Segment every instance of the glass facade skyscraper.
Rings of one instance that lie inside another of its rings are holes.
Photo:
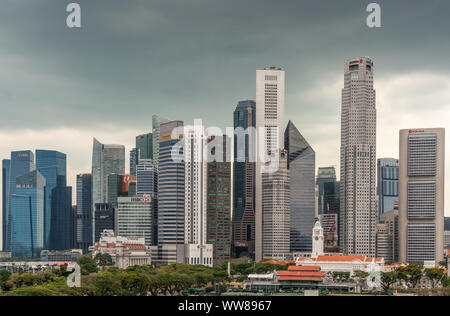
[[[59,212],[63,213],[66,212],[67,207],[71,206],[71,201],[66,201],[65,195],[64,191],[68,189],[54,191],[55,188],[66,188],[66,155],[57,151],[41,150],[36,150],[36,169],[46,178],[45,199],[44,224],[44,247],[51,250],[51,242],[50,244],[51,235],[52,213],[56,216],[60,216]],[[70,202],[70,205],[62,205],[63,201]],[[52,207],[60,207],[63,209],[52,209]],[[53,196],[57,194],[61,194],[64,196]]]
[[[2,228],[1,242],[0,245],[3,251],[5,248],[6,232],[7,231],[5,226],[8,221],[7,218],[8,211],[9,193],[9,183],[10,165],[10,161],[9,159],[6,159],[2,160]]]
[[[239,257],[243,254],[247,254],[250,257],[254,257],[255,245],[255,162],[250,159],[251,151],[255,151],[256,139],[249,129],[256,127],[256,105],[255,101],[249,100],[238,102],[233,117],[235,130],[240,128],[243,134],[234,136],[234,165],[233,188],[233,247],[235,256]]]
[[[390,211],[394,209],[394,202],[398,200],[398,193],[399,171],[399,163],[398,159],[390,158],[382,158],[377,160],[377,189],[379,208],[379,215]]]
[[[15,192],[11,196],[11,202],[10,206],[11,210],[10,222],[11,232],[11,250],[13,257],[28,258],[39,257],[40,253],[44,246],[44,211],[45,199],[45,179],[41,174],[36,170],[16,178]]]
[[[11,212],[11,197],[16,191],[16,180],[18,177],[28,173],[33,170],[34,170],[35,166],[34,156],[33,152],[26,150],[28,151],[17,151],[11,152],[10,166],[8,196],[7,207],[7,211],[5,215],[6,222],[4,222],[5,233],[4,246],[4,251],[11,251],[11,218],[10,220]]]
[[[136,136],[136,146],[138,157],[138,161],[141,159],[153,159],[153,137],[152,133],[146,133],[148,134],[144,134]]]
[[[88,247],[92,245],[93,240],[92,239],[93,234],[92,229],[92,178],[91,174],[78,174],[77,177],[77,198],[77,213],[76,217],[77,223],[76,228],[77,226],[76,239],[77,247],[83,250],[84,254],[88,251]]]
[[[159,164],[159,152],[160,132],[160,124],[169,122],[169,120],[165,118],[161,117],[157,115],[153,115],[152,118],[152,130],[153,140],[152,138],[153,144],[153,161],[155,169],[158,170]]]
[[[291,251],[298,252],[312,252],[312,230],[315,220],[315,152],[291,121],[289,121],[285,133],[285,147],[288,152],[288,165],[290,177],[291,215]]]
[[[335,168],[333,167],[327,167],[323,168],[319,168],[318,173],[316,180],[316,184],[318,187],[318,212],[319,214],[323,214],[327,213],[327,209],[325,204],[324,203],[323,198],[324,200],[324,185],[327,183],[332,183],[336,182],[336,175]],[[323,222],[322,225],[323,227]]]
[[[72,187],[62,186],[57,186],[52,190],[51,207],[52,212],[51,214],[49,246],[45,248],[52,250],[67,250],[72,248],[74,243],[73,238],[74,220],[72,206]]]

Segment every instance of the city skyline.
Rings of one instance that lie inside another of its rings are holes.
[[[371,30],[365,26],[365,4],[354,6],[329,2],[325,5],[290,1],[255,7],[255,1],[245,1],[239,13],[232,10],[234,1],[215,3],[216,7],[204,4],[204,12],[211,13],[202,21],[196,21],[197,4],[182,4],[175,10],[161,1],[144,4],[131,1],[128,7],[112,0],[107,8],[80,0],[84,13],[82,30],[72,32],[64,26],[58,10],[64,11],[64,5],[40,4],[17,1],[0,12],[0,37],[4,43],[1,50],[0,101],[5,114],[0,117],[0,158],[8,159],[11,151],[43,149],[59,151],[67,155],[67,185],[75,189],[76,173],[90,173],[93,136],[105,143],[123,144],[126,148],[126,171],[129,163],[128,157],[136,136],[152,131],[151,116],[155,114],[192,124],[194,118],[202,118],[207,126],[232,126],[234,108],[239,100],[254,99],[254,70],[275,65],[286,70],[286,101],[283,130],[289,119],[293,121],[317,153],[316,168],[335,165],[339,171],[340,95],[343,85],[342,64],[349,58],[370,55],[377,65],[375,87],[377,91],[377,158],[398,158],[399,130],[403,128],[450,127],[447,116],[450,109],[450,65],[445,56],[449,43],[441,40],[450,22],[446,17],[449,4],[436,1],[427,4],[411,1],[383,2],[383,28]],[[236,21],[251,13],[252,4],[258,14],[273,13],[266,23],[235,25],[242,31],[238,34],[231,34],[224,16]],[[427,47],[417,47],[409,43],[417,35],[434,34],[427,37]],[[166,24],[176,18],[187,28],[178,32]],[[213,19],[217,21],[214,27],[198,36],[193,34]],[[450,177],[450,148],[447,137],[446,177]],[[117,47],[117,51],[104,59],[105,47]],[[443,27],[432,31],[428,25],[431,18]],[[274,43],[260,52],[265,36]],[[167,55],[175,45],[185,47],[179,52]],[[143,42],[156,39],[161,44],[156,47]],[[160,26],[166,30],[162,35],[152,31]],[[99,43],[87,48],[95,36]],[[450,206],[447,202],[445,215],[450,217]],[[447,182],[445,193],[449,197],[450,187]],[[41,38],[41,44],[28,37]],[[108,18],[102,16],[102,10],[107,10]],[[118,63],[125,55],[126,63]],[[283,22],[278,21],[280,16],[286,17]],[[29,22],[37,28],[30,30]]]

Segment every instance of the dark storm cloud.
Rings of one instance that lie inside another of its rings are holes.
[[[65,6],[72,1],[52,0],[27,1],[23,0],[2,0],[0,19],[0,129],[9,130],[21,123],[29,128],[55,128],[66,126],[77,128],[112,125],[149,127],[152,113],[188,121],[199,116],[211,125],[230,126],[233,108],[239,99],[254,98],[255,69],[272,65],[281,66],[287,70],[287,114],[300,119],[306,126],[318,115],[337,112],[340,101],[338,94],[335,104],[316,102],[310,98],[304,100],[301,96],[319,82],[336,79],[342,74],[343,62],[348,57],[371,55],[376,61],[377,81],[391,75],[416,71],[449,72],[448,39],[450,3],[446,1],[378,1],[382,6],[382,29],[370,29],[365,25],[367,1],[347,0],[342,1],[188,0],[133,0],[121,1],[79,0],[82,10],[82,30],[69,29],[65,25]]]

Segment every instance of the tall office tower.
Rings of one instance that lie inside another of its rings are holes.
[[[116,212],[117,218],[117,235],[121,237],[127,237],[144,238],[146,246],[151,246],[154,244],[153,233],[153,229],[152,198],[150,197],[120,197],[118,200],[118,207]]]
[[[427,129],[401,130],[400,134],[399,209],[400,262],[407,262],[422,263],[426,261],[434,261],[439,262],[443,260],[444,227],[444,188],[445,166],[445,128],[428,128]]]
[[[72,249],[74,243],[73,238],[73,221],[72,198],[72,187],[62,186],[57,186],[52,191],[51,206],[52,214],[51,212],[50,234],[48,246],[46,246],[47,249],[56,250],[65,250]]]
[[[107,179],[108,175],[113,174],[123,175],[125,172],[125,147],[122,145],[106,145],[101,143],[96,139],[94,137],[93,144],[92,171],[92,209],[95,210],[95,204],[100,203],[105,203],[107,200]]]
[[[376,223],[378,212],[376,208],[376,108],[375,91],[373,87],[373,61],[367,57],[349,60],[345,63],[344,86],[342,93],[341,126],[341,162],[340,227],[342,250],[345,254],[353,254],[375,256],[375,243]]]
[[[116,215],[116,211],[111,204],[107,203],[96,203],[94,213],[94,221],[95,225],[94,230],[94,239],[95,243],[98,242],[104,230],[112,230],[116,233],[116,222],[117,220]]]
[[[209,140],[208,144],[216,156],[217,160],[207,163],[207,243],[213,245],[213,264],[220,264],[231,259],[232,231],[232,224],[231,220],[232,214],[231,200],[232,196],[231,161],[231,139],[226,136],[221,137],[214,137]]]
[[[283,138],[282,129],[284,117],[285,89],[285,71],[279,68],[272,67],[256,71],[256,126],[258,134],[258,139],[257,144],[258,150],[255,177],[255,260],[260,262],[263,258],[263,202],[262,189],[264,185],[263,180],[263,173],[274,171],[266,169],[265,163],[271,161],[277,164],[279,151],[283,146]]]
[[[284,136],[285,148],[288,153],[288,158],[287,163],[290,176],[290,207],[291,213],[290,217],[291,225],[291,234],[290,238],[291,246],[291,250],[295,252],[312,252],[312,231],[315,221],[315,208],[316,204],[315,185],[315,152],[291,121],[289,121]]]
[[[195,264],[212,265],[212,245],[207,243],[207,176],[206,147],[207,141],[204,128],[203,126],[185,126],[183,134],[185,174],[185,242],[186,248],[185,253],[186,263]]]
[[[5,250],[4,242],[6,239],[6,230],[5,226],[8,221],[6,217],[8,213],[7,210],[8,210],[9,188],[10,161],[10,160],[5,158],[2,162],[2,208],[1,225],[0,244],[2,251]]]
[[[235,130],[234,143],[234,161],[233,184],[233,250],[236,257],[244,255],[254,258],[255,244],[255,160],[251,153],[256,153],[256,135],[250,130],[256,127],[256,103],[251,100],[239,102],[234,112],[234,126]]]
[[[134,176],[136,176],[136,167],[139,162],[138,156],[139,158],[139,153],[137,148],[132,148],[134,149],[130,150],[130,174]]]
[[[284,149],[280,154],[278,171],[263,174],[262,204],[263,224],[263,228],[262,232],[263,236],[263,258],[276,259],[284,260],[290,252],[291,225],[290,192],[290,173],[287,167],[288,155]],[[312,232],[312,224],[310,229]]]
[[[7,211],[4,215],[5,220],[4,225],[5,230],[4,232],[5,236],[4,243],[4,251],[11,251],[11,225],[10,221],[11,211],[11,197],[16,191],[16,180],[18,177],[28,173],[35,169],[34,154],[30,151],[16,151],[11,153],[10,161],[9,178],[8,194],[7,203]]]
[[[159,149],[160,135],[161,137],[160,130],[160,125],[164,123],[168,123],[169,121],[168,119],[161,117],[157,115],[153,115],[152,118],[152,129],[153,139],[152,137],[153,142],[152,147],[153,145],[153,161],[155,169],[158,170],[159,164]]]
[[[179,152],[172,160],[172,149],[179,141],[178,137],[172,138],[172,134],[175,129],[183,127],[183,121],[174,121],[160,124],[159,161],[158,186],[159,186],[158,195],[158,245],[169,244],[174,245],[179,244],[184,245],[185,235],[185,168],[183,160],[183,152]]]
[[[76,188],[77,192],[76,199],[77,208],[76,206],[77,214],[76,216],[77,220],[77,226],[76,238],[77,248],[82,249],[83,253],[87,253],[89,246],[93,245],[92,240],[93,233],[92,230],[92,175],[90,174],[77,174],[77,183]]]
[[[52,213],[56,214],[59,212],[66,212],[68,205],[62,205],[59,203],[52,203],[53,199],[60,201],[62,203],[65,199],[63,190],[54,191],[55,188],[59,188],[66,187],[66,154],[55,151],[43,150],[36,150],[36,169],[46,178],[45,199],[44,226],[44,248],[51,250],[51,243],[50,245],[51,234]],[[52,209],[52,206],[57,207],[63,207],[63,209]],[[63,194],[63,196],[53,196],[58,193]],[[71,200],[69,205],[71,208]]]
[[[316,180],[316,184],[318,187],[318,214],[322,214],[327,213],[326,205],[325,205],[323,200],[324,196],[324,187],[325,183],[335,183],[336,181],[336,172],[334,167],[323,167],[318,169],[318,174]]]
[[[395,201],[398,201],[398,190],[399,168],[399,163],[398,159],[390,158],[382,158],[377,160],[377,191],[379,207],[379,215],[394,209],[394,205]]]
[[[339,225],[340,211],[340,181],[330,182],[324,183],[324,190],[323,199],[324,213],[319,215],[319,218],[321,222],[324,232],[325,243],[324,247],[326,252],[339,252],[340,248],[339,247],[340,243],[339,242],[340,229]]]
[[[136,136],[136,147],[138,155],[138,161],[141,159],[153,159],[153,134],[151,133],[146,133],[148,134],[144,134]]]
[[[136,187],[137,195],[141,196],[145,195],[154,197],[154,194],[156,190],[155,186],[156,184],[156,174],[152,159],[141,159],[137,165],[136,182]]]
[[[11,213],[10,217],[11,235],[11,250],[13,257],[24,258],[34,258],[39,257],[41,251],[44,247],[44,230],[45,182],[45,178],[41,175],[39,171],[35,170],[16,178],[15,185],[15,193],[11,194],[10,205]]]
[[[385,212],[380,215],[380,219],[377,225],[376,244],[376,257],[381,257],[385,259],[385,262],[391,264],[399,261],[399,214],[398,203],[396,202],[394,207],[392,210]]]

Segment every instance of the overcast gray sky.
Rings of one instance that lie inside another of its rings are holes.
[[[450,18],[450,0],[414,1],[410,0],[378,1],[382,8],[382,28],[371,29],[366,26],[366,7],[371,1],[347,0],[145,0],[78,0],[82,10],[82,29],[67,29],[65,7],[72,1],[58,0],[0,0],[0,158],[8,158],[10,150],[56,149],[68,154],[69,184],[75,186],[75,173],[90,172],[92,136],[105,143],[120,143],[127,146],[127,151],[133,146],[134,136],[151,130],[151,116],[155,114],[192,123],[194,118],[202,118],[205,124],[223,127],[232,125],[232,113],[238,100],[255,98],[255,69],[274,65],[286,69],[286,120],[291,119],[315,149],[317,156],[317,166],[339,165],[340,107],[344,60],[352,57],[371,56],[375,62],[375,87],[377,91],[378,125],[378,157],[398,157],[398,132],[400,128],[445,127],[450,131]],[[447,136],[447,179],[450,179],[450,145]],[[450,216],[450,202],[446,201],[446,215]],[[445,192],[450,196],[450,185]]]

